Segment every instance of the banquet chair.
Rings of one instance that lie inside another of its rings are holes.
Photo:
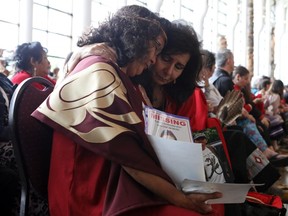
[[[32,187],[40,198],[48,202],[47,200],[48,194],[48,177],[49,171],[52,140],[53,132],[51,128],[50,128],[31,116],[31,114],[47,97],[53,90],[54,86],[51,82],[41,77],[32,77],[20,83],[15,90],[10,103],[9,116],[9,126],[15,155],[15,159],[18,167],[21,185],[20,216],[30,215],[29,212],[29,195]]]

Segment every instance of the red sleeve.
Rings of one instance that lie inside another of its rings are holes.
[[[165,111],[169,113],[172,113],[176,115],[185,116],[189,118],[192,131],[198,131],[203,130],[205,129],[207,125],[208,113],[208,108],[206,100],[204,95],[201,89],[197,88],[196,88],[193,94],[180,106],[174,105],[176,104],[170,101],[167,104]]]
[[[21,72],[16,73],[12,78],[11,80],[13,84],[19,84],[23,81],[31,77],[32,76],[28,73],[23,71],[19,71]]]
[[[252,110],[252,106],[249,104],[244,104],[244,108],[246,109],[248,113]]]

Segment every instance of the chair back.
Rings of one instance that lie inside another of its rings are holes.
[[[42,198],[47,200],[48,194],[48,179],[50,163],[50,159],[52,142],[53,130],[36,119],[31,116],[31,114],[47,97],[53,90],[54,86],[51,82],[41,77],[33,77],[24,81],[16,88],[11,100],[9,112],[9,124],[12,142],[15,154],[15,158],[18,166],[21,183],[21,192],[20,215],[28,215],[29,197],[30,184],[40,196]]]

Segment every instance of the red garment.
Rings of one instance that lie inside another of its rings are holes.
[[[23,70],[18,72],[12,77],[12,79],[11,80],[13,84],[19,84],[23,81],[33,76],[30,76],[32,75],[27,72]]]
[[[257,102],[259,103],[255,103],[256,108],[264,115],[265,114],[265,110],[264,103],[262,102]],[[251,93],[251,96],[252,100],[259,98],[262,98],[262,94],[258,94],[256,97],[255,95]]]
[[[23,81],[27,79],[32,77],[31,74],[23,70],[18,72],[12,77],[12,79],[11,80],[13,84],[18,84],[18,85]],[[55,85],[56,83],[55,81],[51,79],[47,76],[42,77],[48,80]],[[43,86],[40,84],[34,84],[35,87],[39,89],[43,89]]]
[[[252,107],[249,103],[245,103],[244,106],[244,108],[249,114],[252,109]],[[241,91],[241,87],[237,85],[234,85],[234,90]],[[243,99],[245,102],[244,98]]]
[[[214,118],[208,118],[208,105],[204,94],[200,88],[196,88],[191,96],[183,103],[180,106],[175,103],[171,100],[167,99],[167,105],[165,109],[166,112],[171,113],[177,115],[188,117],[190,120],[190,124],[193,134],[193,131],[200,131],[205,129],[209,127],[216,127],[219,136],[223,144],[223,147],[227,158],[230,165],[231,166],[230,158],[229,155],[225,139],[223,135],[221,125],[218,119]]]
[[[169,177],[161,168],[156,155],[145,134],[142,118],[142,102],[130,79],[115,65],[100,57],[91,56],[82,60],[70,75],[65,78],[42,104],[32,115],[46,124],[54,128],[54,134],[48,190],[49,194],[49,204],[50,214],[62,216],[69,215],[124,215],[141,215],[141,212],[147,212],[146,215],[176,215],[183,210],[184,215],[198,215],[200,214],[167,204],[167,202],[149,191],[133,179],[123,170],[122,165],[156,175],[172,183]],[[215,208],[215,215],[224,215],[222,205]],[[169,214],[165,211],[161,211],[163,207],[172,210]],[[74,90],[81,85],[81,91]]]
[[[52,79],[47,75],[43,77],[55,85],[56,83],[57,82],[53,79]]]
[[[184,103],[179,106],[171,100],[167,99],[167,104],[165,108],[165,112],[172,113],[176,115],[184,116],[189,117],[190,121],[190,125],[192,129],[192,133],[194,131],[198,131],[203,130],[208,127],[207,126],[208,112],[208,106],[206,101],[205,96],[200,88],[196,88],[194,92]]]

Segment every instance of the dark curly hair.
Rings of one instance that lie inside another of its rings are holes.
[[[46,52],[47,54],[47,49],[43,47],[42,46],[40,42],[31,42],[29,43],[24,43],[20,45],[18,45],[13,57],[13,59],[15,62],[15,64],[17,72],[21,70],[23,70],[29,73],[32,73],[33,71],[33,66],[30,61],[31,61],[31,58],[33,58],[33,60],[40,63],[43,59],[43,52]]]
[[[91,27],[87,33],[84,33],[77,43],[77,45],[81,47],[89,44],[105,42],[109,46],[116,50],[117,57],[117,64],[121,67],[126,66],[127,64],[135,59],[142,58],[147,54],[149,46],[149,41],[154,40],[161,34],[165,34],[160,24],[160,18],[155,14],[150,11],[146,8],[139,6],[134,5],[132,6],[125,6],[117,11],[113,16],[109,18],[105,21],[97,28]]]
[[[191,26],[180,24],[182,23],[173,23],[166,31],[168,41],[166,45],[160,54],[161,55],[173,55],[177,54],[190,53],[190,58],[185,67],[181,75],[177,79],[175,83],[170,83],[165,85],[164,87],[166,94],[173,99],[176,103],[181,104],[192,94],[194,90],[197,85],[197,81],[198,75],[201,69],[202,64],[202,60],[200,50],[201,44],[198,40],[197,34]],[[140,75],[133,78],[134,82],[142,85],[145,89],[147,94],[150,99],[152,98],[153,88],[151,81],[152,72],[148,70],[148,73],[143,73]]]

